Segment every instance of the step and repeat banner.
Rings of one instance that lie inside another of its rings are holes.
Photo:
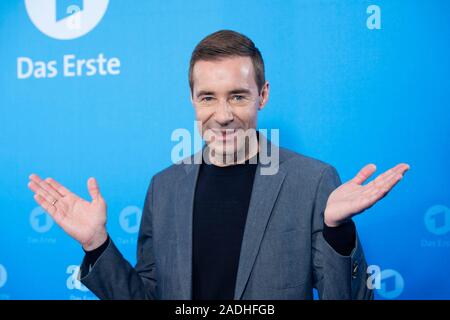
[[[375,284],[377,299],[450,299],[450,175],[448,161],[450,154],[450,112],[449,108],[450,36],[450,1],[376,0],[271,1],[259,0],[126,1],[122,0],[9,0],[0,2],[0,299],[93,299],[97,298],[75,278],[84,254],[81,246],[64,233],[35,202],[27,185],[30,173],[54,178],[84,198],[89,199],[86,183],[89,176],[96,177],[108,206],[108,231],[125,257],[134,265],[138,231],[144,199],[151,176],[172,164],[171,153],[177,142],[172,139],[173,130],[184,128],[195,137],[197,133],[188,82],[188,65],[192,50],[204,36],[221,29],[235,30],[251,38],[261,50],[266,66],[266,76],[271,86],[270,102],[259,114],[258,128],[279,129],[279,145],[335,165],[343,181],[350,179],[366,163],[375,163],[381,172],[400,162],[408,162],[412,168],[389,195],[355,220]]]

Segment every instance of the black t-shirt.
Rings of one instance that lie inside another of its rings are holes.
[[[225,167],[221,167],[204,163],[201,166],[197,182],[194,201],[193,232],[193,299],[233,299],[241,246],[257,164],[250,164],[247,159],[247,164],[238,164]]]

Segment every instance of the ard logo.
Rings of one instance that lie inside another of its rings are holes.
[[[33,24],[44,34],[52,38],[62,40],[67,40],[79,38],[94,29],[103,17],[107,9],[109,0],[27,0],[25,2],[26,10]]]

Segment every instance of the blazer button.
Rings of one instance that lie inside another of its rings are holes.
[[[359,266],[357,262],[355,261],[353,264],[352,274],[352,278],[355,279],[357,276]]]

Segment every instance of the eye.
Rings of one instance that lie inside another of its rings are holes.
[[[201,98],[200,101],[203,102],[211,102],[213,99],[213,97],[209,96],[205,96]]]
[[[242,95],[234,95],[232,98],[232,100],[237,101],[241,101],[245,99],[246,98]]]

